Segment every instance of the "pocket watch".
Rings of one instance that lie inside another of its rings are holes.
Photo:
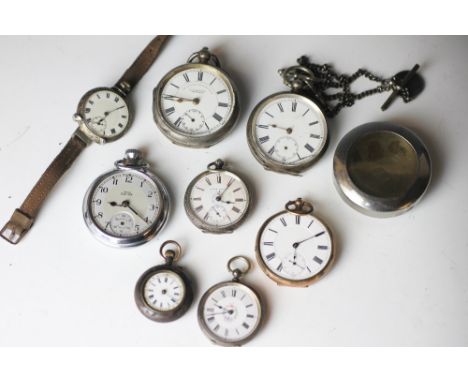
[[[144,316],[151,320],[159,322],[169,322],[177,319],[184,315],[191,305],[193,298],[193,288],[190,279],[185,270],[174,263],[178,261],[181,255],[181,247],[176,241],[168,240],[163,243],[160,248],[160,254],[164,258],[165,264],[156,266],[149,269],[141,275],[136,284],[135,289],[134,296],[137,307]]]
[[[213,233],[230,233],[240,225],[248,214],[250,203],[250,195],[246,183],[236,174],[224,168],[225,164],[220,158],[214,162],[209,164],[206,171],[194,178],[187,188],[184,199],[184,204],[187,215],[193,224],[198,228],[204,232]]]
[[[229,271],[233,276],[232,280],[216,284],[206,291],[199,302],[198,309],[198,321],[201,328],[205,335],[213,342],[218,345],[225,346],[241,346],[247,342],[258,332],[263,320],[263,306],[259,294],[251,287],[240,281],[240,278],[246,274],[250,268],[250,261],[245,256],[237,256],[230,259],[227,265]]]
[[[186,147],[206,148],[219,142],[233,127],[239,114],[239,102],[236,88],[234,83],[227,73],[221,69],[219,59],[206,48],[191,55],[187,64],[182,65],[175,68],[165,75],[154,90],[153,105],[154,118],[158,127],[164,135],[174,143]]]
[[[385,110],[396,96],[401,96],[406,103],[413,99],[421,90],[421,77],[415,76],[419,66],[415,65],[411,71],[403,71],[389,79],[383,79],[364,69],[360,69],[350,76],[335,73],[329,65],[318,65],[310,62],[305,56],[298,59],[298,65],[279,71],[285,84],[292,90],[270,95],[256,105],[249,118],[247,128],[247,139],[252,154],[265,169],[287,174],[296,175],[309,168],[326,150],[328,143],[328,129],[326,117],[334,117],[344,106],[352,106],[356,101],[371,95],[388,91],[394,92],[381,108]],[[362,76],[379,83],[377,87],[358,93],[351,93],[350,84]]]
[[[79,126],[62,150],[49,166],[35,185],[23,203],[13,214],[10,220],[1,230],[0,234],[4,239],[13,244],[17,244],[31,227],[44,201],[54,186],[86,146],[94,141],[101,144],[116,140],[124,134],[130,126],[133,119],[133,112],[127,101],[128,95],[151,66],[159,54],[168,36],[157,36],[146,47],[113,87],[98,87],[87,92],[79,101],[77,113],[73,117]]]
[[[167,220],[170,209],[170,198],[166,187],[158,177],[148,169],[148,165],[138,150],[132,149],[126,151],[124,159],[115,162],[116,169],[106,173],[97,178],[90,186],[84,198],[83,205],[83,212],[85,223],[93,235],[103,243],[115,247],[128,247],[143,244],[153,238],[163,227]]]
[[[258,232],[256,242],[256,255],[258,263],[267,276],[280,285],[295,287],[306,287],[319,279],[328,272],[334,260],[334,247],[331,232],[324,222],[313,215],[313,206],[299,197],[297,200],[288,202],[284,210],[267,219]]]

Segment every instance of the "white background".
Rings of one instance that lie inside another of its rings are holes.
[[[338,260],[329,275],[308,289],[279,288],[256,267],[245,279],[261,292],[269,309],[264,327],[250,345],[468,345],[468,266],[467,209],[463,197],[468,193],[466,144],[468,132],[464,119],[468,96],[467,38],[422,37],[191,37],[174,37],[131,96],[136,110],[134,125],[122,139],[105,146],[93,145],[87,148],[48,198],[31,232],[16,246],[0,241],[0,345],[209,345],[196,323],[196,304],[201,294],[212,284],[230,278],[224,267],[231,255],[244,254],[254,258],[255,233],[266,218],[283,208],[286,201],[301,196],[311,201],[319,215],[331,226],[338,246]],[[92,87],[113,85],[151,38],[147,37],[0,37],[0,91],[0,224],[6,222],[75,129],[71,117],[82,94]],[[301,178],[265,172],[249,153],[244,130],[250,110],[266,95],[285,89],[276,70],[291,65],[304,53],[317,63],[331,62],[338,71],[349,73],[363,66],[387,76],[420,62],[427,85],[425,91],[410,105],[397,100],[385,114],[379,109],[387,94],[366,99],[329,122],[331,140],[327,153]],[[332,177],[332,155],[340,138],[354,127],[366,122],[382,120],[403,124],[418,133],[428,147],[433,161],[433,181],[426,196],[413,210],[399,217],[381,220],[360,215],[345,204],[334,189]],[[207,150],[186,149],[170,144],[155,127],[151,112],[152,90],[167,71],[184,62],[190,54],[206,45],[212,49],[239,86],[243,110],[235,131],[219,144]],[[141,247],[122,250],[104,247],[91,236],[83,223],[81,205],[85,191],[94,178],[111,168],[128,147],[144,149],[156,173],[161,175],[171,190],[175,207],[168,224],[157,239]],[[200,233],[186,218],[182,202],[185,189],[192,178],[219,156],[248,178],[255,189],[256,203],[247,221],[233,235],[213,236]],[[157,253],[162,240],[175,239],[181,243],[185,252],[181,262],[197,281],[196,303],[182,319],[169,324],[156,324],[141,316],[133,301],[133,286],[142,272],[161,261]]]

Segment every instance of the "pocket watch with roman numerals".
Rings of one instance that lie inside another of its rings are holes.
[[[382,110],[386,109],[397,96],[401,96],[405,102],[409,102],[421,92],[424,85],[421,77],[416,75],[419,65],[415,65],[412,70],[400,72],[390,78],[382,78],[365,69],[360,69],[351,75],[338,74],[328,64],[320,65],[310,62],[307,57],[303,56],[297,60],[299,64],[279,71],[283,81],[291,90],[270,95],[258,103],[252,112],[248,121],[247,136],[250,149],[256,160],[268,170],[295,175],[309,168],[325,151],[328,141],[328,128],[325,116],[334,117],[342,108],[352,106],[357,100],[386,91],[392,91],[390,97],[382,106]],[[361,76],[379,84],[375,87],[356,93],[351,92],[351,84]]]
[[[206,171],[195,177],[189,185],[185,193],[184,204],[187,215],[193,224],[198,228],[204,232],[215,233],[230,233],[240,225],[248,214],[251,199],[247,185],[238,175],[225,169],[225,164],[220,158],[214,162],[209,164]]]
[[[187,64],[176,67],[164,76],[154,91],[153,106],[154,119],[158,127],[164,135],[174,143],[186,147],[206,148],[219,142],[233,128],[239,114],[239,105],[237,91],[234,83],[227,73],[221,69],[219,59],[206,48],[191,55]]]
[[[222,282],[215,285],[208,289],[199,302],[198,311],[198,321],[201,328],[205,335],[213,342],[218,345],[225,346],[240,346],[251,340],[253,336],[257,333],[263,321],[263,314],[264,308],[259,294],[251,287],[240,281],[240,278],[248,272],[250,268],[250,263],[249,259],[243,256],[237,256],[230,259],[227,266],[234,278],[230,281]]]
[[[166,187],[160,179],[148,169],[148,164],[144,160],[140,151],[134,149],[126,150],[125,158],[114,163],[116,169],[100,176],[90,185],[83,202],[83,213],[85,222],[90,231],[97,239],[105,244],[116,247],[128,247],[143,244],[150,240],[162,229],[166,222],[170,211],[170,198]]]
[[[258,233],[256,241],[256,255],[258,263],[267,276],[279,284],[294,287],[306,287],[319,279],[329,271],[334,261],[334,246],[331,232],[325,223],[312,214],[313,206],[300,198],[287,203],[284,210],[272,216],[263,224]]]
[[[190,278],[184,269],[175,264],[179,259],[181,255],[181,248],[179,244],[171,239],[163,243],[160,248],[160,254],[165,260],[165,264],[156,266],[149,269],[143,273],[137,282],[135,288],[134,296],[137,307],[144,316],[151,320],[159,322],[168,322],[176,320],[186,313],[190,306],[193,300],[193,287]]]

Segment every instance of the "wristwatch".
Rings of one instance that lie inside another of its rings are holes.
[[[100,87],[89,90],[80,100],[74,119],[79,125],[70,139],[59,154],[52,162],[35,185],[20,207],[16,209],[12,216],[2,229],[0,234],[4,239],[13,244],[17,244],[31,227],[45,199],[54,186],[86,146],[93,142],[103,144],[120,138],[131,125],[133,118],[133,113],[127,102],[127,97],[139,81],[148,70],[156,59],[169,36],[157,36],[151,41],[113,87]]]

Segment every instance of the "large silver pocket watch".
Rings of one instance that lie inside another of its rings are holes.
[[[223,346],[240,346],[251,340],[253,336],[257,333],[263,321],[263,316],[264,308],[259,294],[251,287],[240,281],[240,278],[248,272],[250,268],[250,263],[249,259],[243,256],[237,256],[230,259],[227,266],[234,278],[230,281],[222,282],[214,285],[205,292],[200,301],[198,307],[198,318],[199,324],[203,332],[213,343]]]
[[[140,151],[134,149],[126,150],[124,159],[115,162],[116,169],[106,173],[97,178],[90,186],[84,198],[83,205],[83,212],[85,223],[93,235],[103,243],[115,247],[129,247],[144,244],[155,236],[163,227],[167,220],[170,209],[170,198],[166,187],[158,177],[148,169],[148,164],[144,160]]]
[[[204,148],[209,147],[220,141],[233,128],[239,114],[239,105],[236,87],[227,73],[221,69],[219,59],[206,48],[191,55],[186,64],[176,67],[165,75],[154,90],[153,97],[153,110],[155,122],[163,134],[174,143],[185,147]]]
[[[187,216],[195,226],[204,232],[213,233],[231,233],[243,222],[248,213],[251,199],[248,187],[244,181],[236,174],[225,169],[225,164],[220,158],[207,166],[207,170],[196,176],[191,182],[187,188],[184,199],[184,204]]]
[[[313,205],[299,198],[287,203],[284,210],[272,216],[264,222],[257,235],[256,244],[256,257],[260,267],[268,277],[280,285],[295,287],[306,287],[323,277],[330,269],[334,261],[334,246],[331,231],[323,221],[313,214]]]
[[[256,105],[250,115],[247,126],[247,138],[250,150],[257,161],[267,170],[294,175],[298,175],[312,165],[325,151],[328,141],[328,131],[326,118],[318,103],[303,91],[307,85],[308,77],[313,75],[307,72],[307,68],[295,66],[280,72],[286,85],[290,87],[292,91],[279,92],[266,97]],[[303,79],[299,81],[296,77]]]
[[[165,260],[165,264],[153,267],[144,272],[138,280],[135,287],[134,296],[137,307],[144,316],[151,320],[159,322],[169,322],[177,319],[184,315],[191,305],[193,298],[193,288],[189,277],[184,269],[175,264],[179,259],[181,255],[181,248],[179,244],[171,239],[161,244],[160,253]]]

